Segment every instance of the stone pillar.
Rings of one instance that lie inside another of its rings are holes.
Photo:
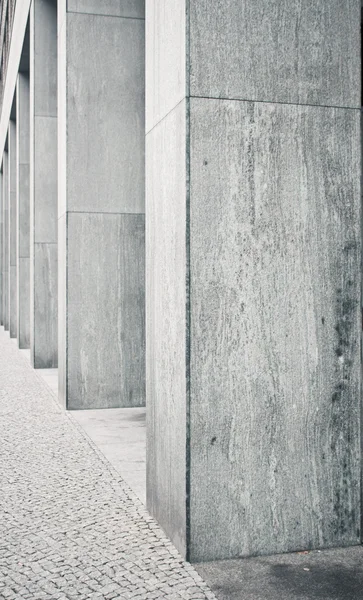
[[[8,206],[9,202],[8,185],[8,152],[4,150],[3,159],[3,167],[2,171],[3,175],[3,184],[2,188],[3,204],[3,268],[3,288],[2,301],[3,321],[4,329],[9,331],[8,297],[9,293],[9,266],[8,261],[9,251],[8,247],[9,241],[8,237],[9,227],[9,213]]]
[[[144,2],[104,2],[101,9],[93,0],[68,0],[67,7],[64,0],[58,3],[58,51],[59,57],[58,86],[59,126],[58,136],[59,152],[59,396],[67,409],[143,406],[145,401],[144,339]]]
[[[16,180],[16,173],[17,169],[16,164],[17,159],[16,138],[16,124],[14,120],[9,120],[8,141],[9,161],[8,165],[9,171],[9,308],[9,329],[11,338],[17,338],[17,219]]]
[[[4,280],[3,275],[4,264],[3,257],[3,223],[4,219],[3,212],[3,180],[2,163],[1,161],[0,180],[0,324],[2,327],[4,323],[3,316],[3,284]]]
[[[57,5],[55,0],[33,0],[30,11],[30,338],[31,360],[34,368],[51,368],[57,366],[57,178]]]
[[[30,347],[30,226],[29,222],[30,208],[29,175],[30,137],[29,100],[29,78],[27,74],[19,73],[16,92],[17,112],[17,214],[18,221],[17,226],[17,268],[18,316],[17,327],[19,348],[26,349]]]
[[[147,3],[146,26],[146,230],[147,448],[147,506],[180,550],[192,562],[360,543],[360,203],[360,0],[309,0],[305,2],[267,2],[260,0],[199,1],[159,0]]]

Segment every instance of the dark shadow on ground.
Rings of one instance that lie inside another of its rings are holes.
[[[306,554],[297,553],[267,557],[219,561],[195,565],[198,571],[210,586],[219,600],[363,600],[363,546],[349,548],[326,550],[319,552],[313,551]]]

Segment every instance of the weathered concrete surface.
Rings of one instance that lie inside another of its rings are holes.
[[[201,0],[190,3],[189,23],[190,57],[190,92],[191,96],[322,105],[360,108],[360,95],[358,83],[360,79],[359,27],[361,4],[360,0],[329,0],[306,0],[302,3],[298,0],[225,0],[211,4],[209,0]]]
[[[192,3],[187,20],[184,1],[167,4],[161,0],[147,7],[147,149],[146,216],[147,292],[146,296],[148,432],[147,498],[149,508],[181,550],[194,561],[339,545],[354,545],[360,542],[360,360],[359,355],[360,217],[360,150],[359,109],[359,95],[357,71],[359,26],[358,3],[308,3],[310,15],[303,6],[299,20],[295,1],[288,16],[286,3],[262,3],[270,20],[271,36],[259,36],[261,60],[253,69],[257,35],[269,23],[259,3],[248,2]],[[276,60],[287,42],[285,28],[272,28],[279,10],[289,33],[294,23],[294,59]],[[248,24],[236,17],[239,7],[252,17],[260,11],[262,19]],[[241,101],[244,82],[248,100],[266,101],[275,84],[275,103]],[[329,57],[327,69],[315,69],[316,55]],[[278,76],[268,74],[272,51],[280,70]],[[220,51],[206,52],[206,40],[218,39]],[[349,63],[342,88],[334,75]],[[289,106],[297,101],[309,104],[338,104],[339,108],[324,106]],[[332,37],[329,28],[333,21],[345,21]],[[211,95],[213,85],[218,99],[192,98],[193,94]],[[237,36],[238,27],[250,27],[252,35]],[[308,25],[309,39],[298,42]],[[177,394],[167,382],[178,381]],[[276,45],[274,30],[278,30],[281,47]],[[350,63],[353,43],[356,55]]]
[[[10,120],[9,124],[8,141],[8,154],[9,184],[9,265],[9,303],[8,307],[9,313],[9,330],[11,338],[17,338],[17,209],[16,186],[17,162],[16,125],[15,121]]]
[[[30,342],[32,363],[35,368],[53,368],[57,366],[58,343],[57,336],[57,155],[57,8],[55,0],[34,0],[30,13],[30,282]]]
[[[147,405],[147,507],[160,523],[182,553],[186,553],[186,409],[186,255],[186,162],[185,158],[186,138],[185,116],[187,110],[183,101],[159,124],[146,136],[147,169],[146,244],[147,352],[146,389]]]
[[[145,13],[145,0],[68,0],[67,8],[69,12],[76,12],[94,14],[144,19]]]
[[[3,293],[2,297],[3,315],[3,319],[4,329],[8,331],[9,329],[9,312],[8,314],[9,294],[9,211],[8,178],[8,152],[4,151],[2,163],[3,183],[2,191],[3,193]]]
[[[197,570],[214,592],[219,600],[359,600],[362,594],[363,584],[363,547],[356,547],[299,553],[235,560],[226,560],[196,565]]]
[[[3,317],[3,297],[4,291],[3,287],[4,277],[4,259],[3,236],[3,228],[4,214],[3,205],[4,201],[3,196],[3,174],[1,169],[0,171],[0,324],[3,325],[4,318]],[[0,165],[2,170],[2,163],[1,165]]]
[[[58,86],[59,123],[58,140],[59,164],[58,211],[59,251],[59,387],[61,401],[68,409],[142,406],[145,402],[144,240],[144,20],[140,18],[141,3],[101,3],[96,11],[94,2],[73,2],[66,7],[64,2],[58,4],[58,51],[59,55]]]
[[[19,72],[17,87],[17,186],[17,302],[18,309],[17,318],[18,348],[25,349],[30,348],[30,189],[29,185],[30,165],[30,133],[29,76]]]
[[[197,560],[279,552],[360,543],[360,512],[360,266],[360,137],[359,112],[317,107],[260,104],[229,101],[192,99],[190,110],[190,177],[191,394],[190,398],[191,496],[191,554]]]
[[[144,278],[145,268],[144,249],[145,245],[144,236],[145,224],[144,215],[133,215],[85,214],[69,213],[67,234],[68,244],[67,280],[68,284],[68,317],[67,321],[68,341],[67,387],[69,408],[98,408],[130,406],[143,406],[145,402],[145,371]]]

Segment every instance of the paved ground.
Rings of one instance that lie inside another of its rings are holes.
[[[314,551],[306,553],[296,553],[265,557],[220,561],[197,565],[197,570],[209,584],[219,600],[363,600],[363,546],[349,548]]]
[[[62,412],[45,383],[32,369],[25,356],[20,353],[1,327],[0,335],[0,599],[13,600],[71,600],[176,599],[215,599],[193,567],[184,562],[128,486],[87,437],[71,415]]]
[[[115,409],[85,410],[72,411],[72,416],[81,426],[95,444],[143,503],[146,505],[146,408],[117,408]]]

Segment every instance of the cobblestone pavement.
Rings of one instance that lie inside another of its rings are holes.
[[[31,367],[4,331],[0,330],[0,599],[68,600],[180,599],[216,599],[193,567],[183,560],[135,495],[92,444],[70,415],[61,410],[46,385]]]

